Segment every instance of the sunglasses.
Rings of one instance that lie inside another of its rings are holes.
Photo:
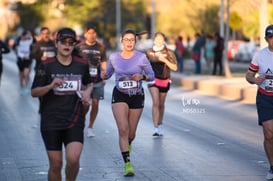
[[[72,41],[60,40],[60,43],[63,45],[74,46],[76,42]]]
[[[135,42],[135,38],[131,39],[125,38],[121,39],[127,43],[130,42]]]

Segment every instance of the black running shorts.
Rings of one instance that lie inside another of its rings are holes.
[[[170,83],[169,82],[167,87],[163,87],[157,86],[154,84],[148,84],[148,88],[151,87],[155,87],[159,89],[159,92],[163,93],[167,93],[169,91],[170,87]]]
[[[144,95],[144,91],[142,88],[141,92],[135,95],[131,95],[125,94],[121,92],[115,87],[114,87],[112,95],[112,104],[120,102],[123,102],[127,104],[130,109],[139,109],[144,107],[144,101],[145,97]]]
[[[62,130],[49,130],[41,131],[41,134],[47,151],[54,150],[61,151],[62,149],[63,143],[66,147],[66,145],[72,142],[79,142],[83,143],[83,128],[75,127],[75,126],[73,127],[68,129]]]
[[[18,57],[17,65],[19,69],[20,72],[23,72],[25,68],[30,68],[32,63],[33,62],[29,59],[30,60],[23,60],[19,58]]]
[[[258,119],[259,125],[262,125],[262,123],[269,120],[273,120],[273,96],[270,96],[262,94],[258,91],[257,93],[256,100],[257,111],[258,115]]]

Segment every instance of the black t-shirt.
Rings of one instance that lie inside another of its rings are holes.
[[[70,127],[77,126],[84,128],[84,123],[85,117],[82,103],[78,97],[75,90],[81,90],[81,84],[85,85],[91,83],[91,79],[89,73],[89,67],[87,61],[78,57],[74,56],[72,61],[70,65],[63,65],[54,57],[47,60],[41,63],[35,75],[33,83],[32,88],[44,86],[50,84],[55,77],[59,77],[65,79],[66,83],[62,86],[58,87],[57,89],[51,90],[41,98],[41,130],[56,130],[65,129]]]
[[[175,55],[171,50],[165,47],[161,50],[157,51],[154,51],[153,48],[148,49],[146,53],[147,57],[150,61],[152,67],[155,74],[155,77],[161,79],[166,79],[170,78],[170,70],[168,66],[164,63],[160,61],[159,60],[157,53],[163,54],[168,61],[172,63],[177,63]]]
[[[101,76],[100,78],[101,69],[100,71],[101,66],[101,62],[105,62],[106,60],[106,53],[104,45],[98,42],[95,44],[91,46],[86,44],[85,42],[80,42],[76,47],[74,53],[78,56],[84,59],[88,60],[89,64],[90,71],[90,75],[92,78],[92,82],[95,83],[102,81]]]
[[[56,53],[56,49],[54,41],[51,40],[47,41],[40,40],[32,45],[31,52],[31,57],[35,59],[36,61],[36,65],[35,69],[37,70],[38,67],[42,60],[41,59],[42,56],[49,58],[55,57]]]

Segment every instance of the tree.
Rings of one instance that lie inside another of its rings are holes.
[[[17,12],[20,17],[20,23],[17,25],[27,30],[29,30],[33,32],[36,27],[40,24],[44,22],[45,18],[42,16],[41,9],[43,9],[43,7],[44,3],[42,3],[41,1],[31,5],[23,4],[20,2],[17,3]]]
[[[80,0],[82,1],[74,0],[67,0],[65,9],[64,14],[68,22],[67,23],[72,26],[78,24],[84,27],[87,24],[91,23],[96,25],[98,29],[98,32],[104,39],[109,40],[110,38],[115,36],[116,32],[116,27],[115,25],[116,21],[115,17],[116,17],[115,1],[111,0],[92,0],[94,1],[86,0]],[[146,21],[146,10],[144,5],[141,0],[123,0],[121,4],[122,14],[122,28],[131,28],[137,31],[145,29]]]

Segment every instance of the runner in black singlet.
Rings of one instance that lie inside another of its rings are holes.
[[[41,133],[47,152],[49,161],[48,180],[61,180],[61,173],[63,160],[62,150],[63,144],[65,148],[66,168],[66,180],[75,181],[79,170],[79,161],[83,146],[83,133],[85,116],[83,104],[88,104],[90,100],[90,96],[92,89],[91,78],[89,74],[89,67],[87,61],[78,57],[72,56],[72,52],[76,42],[76,32],[69,28],[63,28],[57,32],[56,39],[57,55],[42,62],[37,71],[32,86],[32,91],[31,93],[33,97],[42,97],[41,106]],[[82,84],[86,86],[85,90],[81,91]]]

